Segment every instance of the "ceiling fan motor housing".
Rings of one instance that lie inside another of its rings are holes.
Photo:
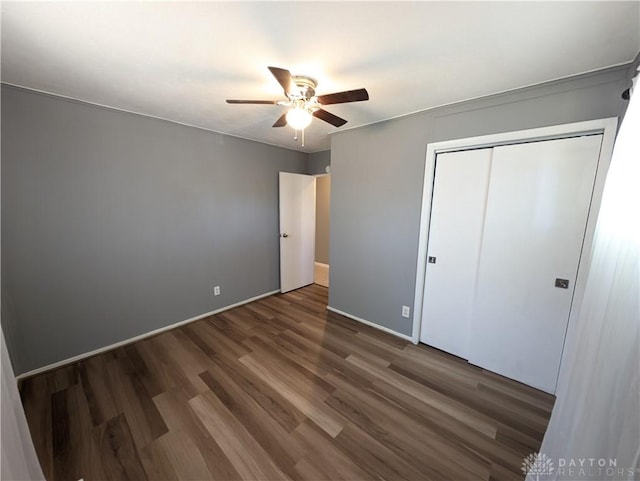
[[[317,86],[317,81],[311,77],[301,76],[292,76],[293,80],[297,88],[297,92],[289,92],[288,96],[291,100],[302,99],[309,101],[315,96],[315,89]]]

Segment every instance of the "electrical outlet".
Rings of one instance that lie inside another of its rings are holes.
[[[215,286],[214,289],[214,296],[216,296],[220,295],[221,291],[220,293],[220,286]]]
[[[402,308],[402,317],[407,318],[411,317],[410,316],[410,307],[405,305],[403,305]]]

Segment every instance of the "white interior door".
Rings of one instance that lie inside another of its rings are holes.
[[[466,359],[468,355],[470,324],[475,292],[475,286],[481,248],[484,217],[491,165],[492,148],[437,154],[430,223],[428,250],[428,258],[425,280],[420,341]]]
[[[555,389],[593,189],[602,135],[580,137],[498,147],[494,148],[471,334],[473,341],[470,345],[469,362],[551,393]]]
[[[279,213],[280,235],[280,282],[281,292],[286,292],[313,283],[314,273],[315,233],[315,207],[316,191],[315,177],[307,175],[279,172]]]

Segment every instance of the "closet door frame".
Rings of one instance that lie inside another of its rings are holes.
[[[608,118],[546,127],[431,143],[427,144],[427,150],[425,164],[416,274],[412,339],[413,344],[419,343],[423,311],[423,298],[424,292],[432,197],[435,173],[436,157],[439,153],[483,148],[545,140],[551,140],[593,134],[603,134],[603,138],[594,186],[593,196],[587,222],[583,247],[583,253],[579,264],[572,307],[569,317],[568,332],[570,332],[577,310],[574,306],[580,306],[583,297],[590,260],[590,254],[606,176],[611,159],[618,122],[618,117]]]

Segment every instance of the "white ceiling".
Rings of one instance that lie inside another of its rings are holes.
[[[290,128],[271,128],[285,107],[264,105],[226,105],[225,98],[284,99],[281,87],[267,70],[267,66],[285,67],[293,73],[313,76],[319,81],[318,94],[365,87],[371,96],[368,102],[327,106],[327,110],[350,121],[341,130],[374,122],[441,105],[629,62],[640,50],[640,2],[630,2],[332,2],[77,2],[13,3],[2,1],[2,82],[18,85],[308,152],[330,148],[329,134],[337,129],[315,118],[307,130],[304,150]]]

